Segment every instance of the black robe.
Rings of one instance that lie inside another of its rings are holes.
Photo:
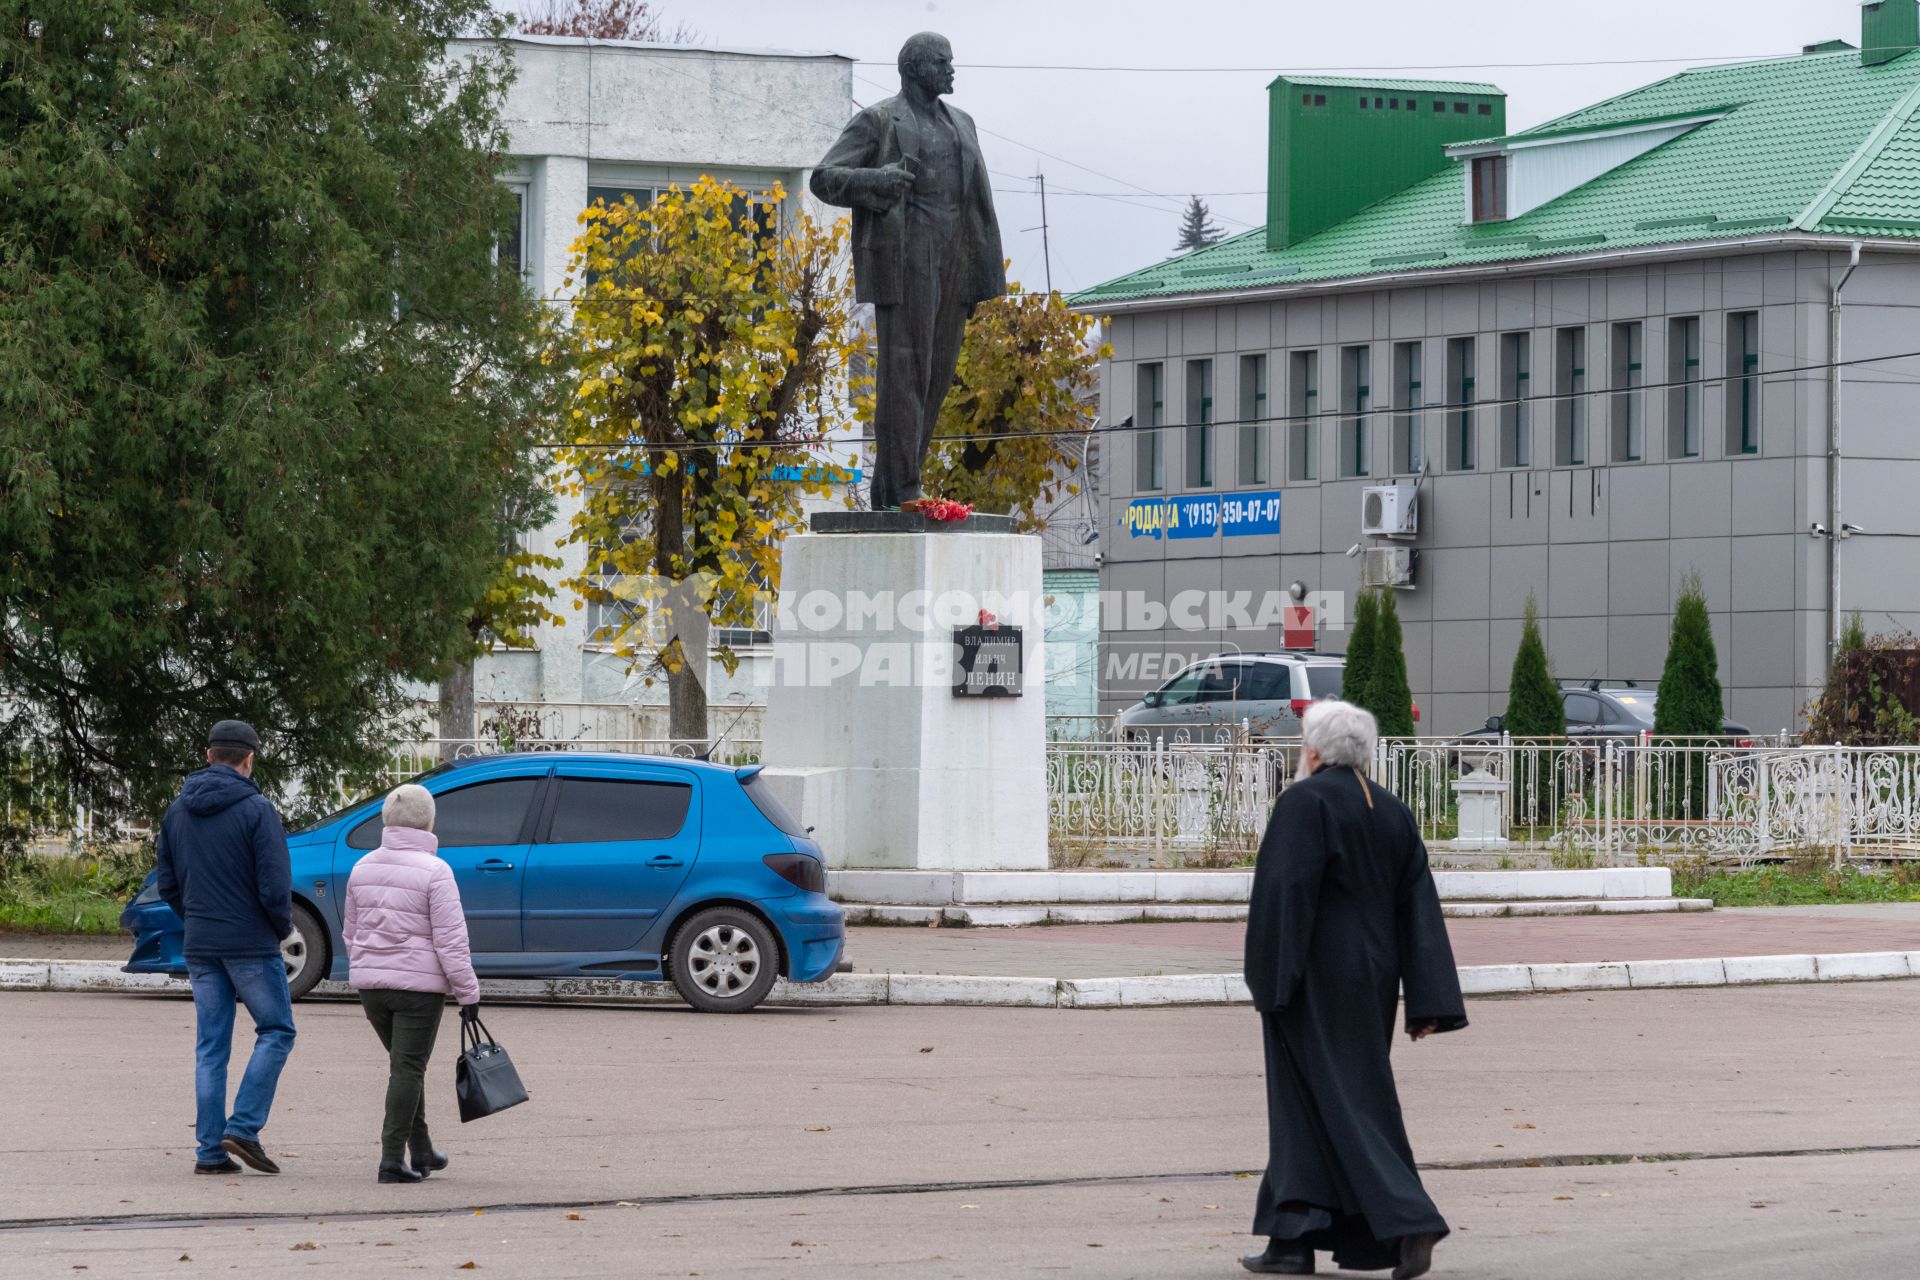
[[[1409,809],[1394,796],[1345,767],[1327,767],[1282,791],[1258,853],[1246,942],[1245,977],[1264,1026],[1269,1107],[1269,1158],[1253,1232],[1334,1252],[1335,1264],[1354,1270],[1396,1266],[1400,1236],[1447,1233],[1449,1228],[1419,1182],[1389,1062],[1399,992],[1404,986],[1407,1025],[1431,1019],[1445,1032],[1467,1025],[1458,978],[1424,843]]]

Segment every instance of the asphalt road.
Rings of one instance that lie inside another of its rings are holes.
[[[504,1008],[489,1018],[535,1094],[529,1106],[463,1128],[451,1119],[452,1018],[436,1058],[429,1114],[453,1167],[415,1188],[373,1182],[384,1065],[371,1032],[350,1004],[301,1006],[299,1041],[265,1139],[288,1170],[282,1177],[195,1178],[191,1165],[191,1008],[181,999],[106,995],[0,994],[0,1072],[9,1083],[0,1131],[0,1276],[288,1274],[311,1265],[342,1276],[474,1268],[502,1276],[679,1275],[1201,1276],[1239,1274],[1231,1259],[1255,1244],[1245,1233],[1264,1143],[1256,1020],[1245,1009],[1199,1008],[1102,1012],[879,1008],[777,1010],[731,1018],[662,1009]],[[1422,1162],[1454,1227],[1435,1274],[1493,1277],[1907,1275],[1916,1236],[1909,1189],[1920,1171],[1920,982],[1602,994],[1473,1001],[1471,1029],[1396,1052],[1404,1104]]]

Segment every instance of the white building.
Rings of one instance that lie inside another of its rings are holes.
[[[791,202],[824,221],[844,215],[807,195],[807,175],[852,115],[852,60],[836,54],[521,36],[508,41],[518,74],[502,110],[512,163],[504,178],[521,200],[520,235],[504,252],[517,253],[531,291],[564,307],[568,257],[581,213],[597,198],[615,202],[628,192],[643,202],[672,184],[687,186],[707,174],[753,191],[781,184]],[[616,737],[665,735],[665,682],[648,688],[623,657],[593,639],[595,610],[575,608],[572,593],[563,589],[553,605],[566,621],[539,631],[533,649],[499,649],[479,661],[474,678],[483,720],[491,703],[542,703],[554,709],[545,722],[547,736]],[[735,713],[728,706],[759,706],[770,649],[735,643],[743,662],[733,678],[712,662],[710,732],[757,738],[759,712]],[[583,573],[588,549],[564,541],[575,505],[563,497],[553,523],[532,536],[534,549],[563,559],[562,579]],[[630,717],[598,710],[607,704],[639,704],[657,710]],[[451,46],[455,57],[479,56],[488,45],[464,40]]]

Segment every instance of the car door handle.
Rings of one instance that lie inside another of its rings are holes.
[[[646,865],[651,867],[664,868],[678,867],[684,864],[682,859],[673,855],[663,854],[654,856],[648,860]]]
[[[514,868],[514,864],[494,857],[476,864],[476,869],[483,872],[498,872],[509,871]]]

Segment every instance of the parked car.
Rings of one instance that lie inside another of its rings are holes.
[[[453,867],[467,919],[475,969],[483,977],[668,980],[696,1010],[741,1013],[761,1003],[777,977],[814,983],[843,968],[844,912],[828,898],[822,849],[772,795],[757,765],[737,768],[681,759],[567,752],[499,755],[447,763],[415,780],[435,794],[440,855]],[[294,998],[307,994],[323,976],[349,978],[340,911],[350,871],[381,839],[380,797],[373,796],[290,836],[295,934],[283,949]],[[137,941],[126,971],[184,974],[182,920],[159,897],[152,874],[121,917]]]
[[[1599,681],[1577,682],[1561,681],[1560,690],[1564,704],[1567,736],[1580,739],[1635,739],[1654,731],[1656,690],[1627,681],[1604,683]],[[1742,748],[1754,746],[1752,731],[1747,726],[1723,718],[1720,734]],[[1503,717],[1492,716],[1481,729],[1462,735],[1463,739],[1498,739],[1503,731]]]
[[[1243,721],[1254,737],[1281,737],[1299,734],[1301,715],[1311,701],[1339,696],[1344,673],[1344,657],[1305,651],[1216,653],[1187,667],[1166,683],[1116,715],[1113,733],[1121,741],[1149,741],[1156,738],[1173,738],[1184,731],[1193,743],[1226,740]]]

